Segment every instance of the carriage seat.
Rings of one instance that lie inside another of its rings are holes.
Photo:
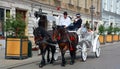
[[[89,41],[91,41],[93,37],[94,32],[92,31],[87,31],[87,33],[85,35],[85,39]]]
[[[80,32],[81,28],[80,28],[76,30],[68,30],[68,32],[74,32],[78,34],[80,34]]]

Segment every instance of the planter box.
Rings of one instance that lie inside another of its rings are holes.
[[[105,44],[105,35],[99,35],[99,40],[101,44]]]
[[[119,36],[118,39],[120,42],[120,35],[117,36]]]
[[[113,41],[116,41],[114,42],[119,41],[119,36],[117,35],[113,35]]]
[[[21,38],[7,38],[6,41],[6,47],[5,54],[5,58],[17,58],[21,59],[29,57],[28,56],[28,40],[26,37],[25,39]]]
[[[106,35],[106,42],[111,43],[113,42],[113,35]]]

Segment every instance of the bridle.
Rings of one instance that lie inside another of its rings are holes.
[[[54,27],[53,28],[53,39],[55,40],[59,40],[60,39],[60,35],[57,29],[57,26],[56,26]]]
[[[39,30],[38,32],[37,28],[35,28],[33,33],[34,35],[35,44],[37,44],[44,39],[44,36],[43,38],[40,32],[39,34]]]
[[[54,32],[54,39],[55,37],[58,41],[64,39],[64,35],[67,35],[63,33],[66,31],[62,29],[64,27],[60,26],[56,26],[55,28],[54,26],[53,32],[54,30],[53,34]]]

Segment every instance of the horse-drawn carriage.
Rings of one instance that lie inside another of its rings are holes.
[[[92,52],[96,55],[94,56],[98,58],[100,55],[100,47],[99,36],[96,32],[90,31],[91,32],[82,31],[82,28],[81,28],[76,31],[67,31],[73,33],[77,33],[78,38],[78,42],[76,48],[76,52],[81,52],[81,55],[82,61],[86,61],[87,57],[87,52]],[[60,54],[59,55],[55,55],[57,56],[55,57],[57,61],[58,56],[60,56]],[[73,40],[71,38],[70,36],[70,40]],[[59,51],[56,52],[59,53]],[[73,38],[74,38],[74,37],[73,36]]]
[[[48,54],[47,61],[51,63],[53,63],[53,61],[58,59],[58,56],[62,56],[62,61],[61,65],[64,66],[65,66],[66,62],[64,56],[66,51],[69,50],[71,58],[71,60],[70,64],[74,64],[74,61],[76,57],[76,52],[81,52],[81,56],[83,61],[86,61],[87,56],[87,52],[89,51],[95,53],[95,56],[98,57],[100,56],[100,47],[99,38],[98,40],[99,35],[92,31],[93,32],[86,32],[82,31],[82,29],[81,28],[76,31],[65,31],[67,30],[60,26],[57,26],[55,23],[55,18],[53,16],[49,16],[41,14],[40,13],[40,18],[39,23],[42,23],[38,25],[41,26],[43,26],[45,30],[44,31],[43,29],[41,33],[41,28],[38,28],[34,29],[33,33],[35,38],[35,43],[40,46],[38,47],[43,51],[41,51],[42,56],[42,60],[39,66],[41,67],[45,65],[45,60],[44,55],[45,57],[45,51],[48,49],[48,51],[52,50],[52,57],[50,62],[49,56],[49,52]],[[45,35],[48,34],[48,36],[43,36],[41,35]],[[46,33],[42,32],[45,31],[46,31]],[[52,48],[49,49],[49,47],[50,47]],[[41,19],[44,18],[43,20]],[[49,34],[50,33],[52,34]],[[42,47],[43,46],[45,47]],[[59,53],[61,54],[58,54]]]

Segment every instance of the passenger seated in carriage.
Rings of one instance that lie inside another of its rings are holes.
[[[91,29],[89,24],[87,23],[85,24],[87,31],[87,33],[91,33],[92,35],[93,31],[92,29]]]
[[[79,13],[77,15],[76,13],[76,17],[73,23],[66,28],[71,31],[71,30],[74,31],[72,30],[77,30],[81,27],[82,21],[81,16]]]

